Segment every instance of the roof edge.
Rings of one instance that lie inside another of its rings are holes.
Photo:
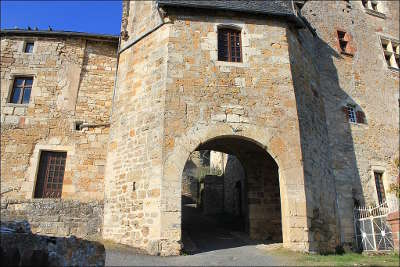
[[[119,36],[115,35],[103,34],[95,34],[82,32],[66,31],[52,31],[34,30],[12,29],[0,29],[0,36],[30,36],[53,37],[70,37],[90,39],[94,39],[118,43]]]

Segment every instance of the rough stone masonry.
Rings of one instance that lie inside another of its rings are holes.
[[[75,235],[86,238],[103,238],[147,250],[150,254],[175,255],[181,250],[181,200],[182,172],[192,151],[213,150],[233,155],[240,161],[246,176],[249,235],[261,239],[270,233],[270,225],[279,225],[284,246],[295,250],[324,252],[334,250],[337,245],[354,245],[353,208],[355,204],[373,204],[385,198],[393,209],[398,208],[398,199],[388,190],[399,174],[399,1],[340,1],[192,1],[159,0],[155,1],[124,1],[120,37],[55,31],[1,30],[1,180],[2,215],[7,213],[7,219],[25,219],[33,225],[32,231],[45,232],[37,218],[50,230],[49,235]],[[240,32],[241,62],[220,61],[218,57],[218,29],[233,29]],[[42,199],[34,193],[43,178],[48,185],[55,176],[61,179],[61,199]],[[18,79],[33,79],[28,102],[18,102]],[[55,174],[45,154],[66,152],[65,166]],[[56,219],[53,214],[40,216],[41,201],[72,219]],[[90,220],[93,227],[79,228],[80,221]],[[79,205],[96,213],[79,213]]]

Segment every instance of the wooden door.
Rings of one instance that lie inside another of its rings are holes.
[[[39,167],[35,192],[35,198],[61,198],[63,180],[65,168],[65,164],[67,152],[63,152],[43,151],[41,153]]]

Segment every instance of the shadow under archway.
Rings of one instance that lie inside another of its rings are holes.
[[[208,140],[200,145],[194,151],[216,151],[226,153],[231,159],[226,161],[226,171],[221,176],[213,175],[206,175],[203,182],[203,191],[199,190],[199,197],[203,200],[196,205],[196,201],[192,201],[186,196],[182,194],[182,239],[184,246],[184,251],[188,253],[195,253],[243,246],[260,242],[282,242],[282,223],[278,165],[265,149],[254,141],[239,136],[222,136]],[[236,196],[227,196],[233,199],[239,199],[239,211],[233,212],[226,208],[225,200],[227,192]],[[227,184],[226,180],[232,180],[231,176],[237,175],[242,167],[244,180],[237,179],[230,183],[232,190],[224,188]],[[219,196],[218,189],[222,184],[223,197]],[[193,166],[193,161],[189,159],[186,166]],[[222,205],[222,209],[216,208]],[[239,161],[241,166],[237,167]]]

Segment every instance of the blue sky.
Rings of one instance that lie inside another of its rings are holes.
[[[50,26],[55,30],[75,31],[102,34],[113,34],[118,35],[120,31],[122,8],[122,1],[119,0],[109,1],[19,1],[1,0],[1,29],[12,29],[16,26],[20,28],[35,27],[45,30]]]

